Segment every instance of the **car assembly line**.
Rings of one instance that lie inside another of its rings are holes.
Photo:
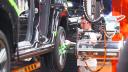
[[[117,0],[121,7],[118,11],[116,5],[116,0],[0,0],[0,59],[0,72],[72,72],[71,70],[67,68],[70,62],[73,64],[76,66],[71,65],[75,70],[74,72],[107,72],[103,70],[107,64],[111,62],[112,70],[111,72],[118,72],[117,70],[121,68],[116,67],[119,60],[119,67],[121,62],[120,58],[124,55],[120,53],[123,49],[127,47],[126,43],[127,43],[128,34],[127,25],[127,13],[128,11],[126,6],[128,5],[127,0]],[[71,58],[74,58],[71,61],[67,61]],[[75,57],[70,57],[70,54],[71,54]],[[73,52],[73,53],[70,53],[70,49]],[[72,61],[73,60],[75,61],[72,63]],[[121,8],[123,7],[126,9]]]

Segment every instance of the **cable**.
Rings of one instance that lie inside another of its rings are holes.
[[[85,62],[87,69],[89,69],[89,71],[94,72],[99,72],[102,68],[103,70],[104,65],[105,67],[106,61],[106,55],[107,51],[106,44],[106,34],[104,34],[104,59],[103,64],[99,69],[95,70],[95,71],[90,68],[86,61]],[[105,33],[106,33],[105,29],[104,32]]]
[[[106,39],[107,35],[106,37],[107,33],[105,27],[104,25],[101,30],[100,28],[101,32],[105,33],[104,34],[104,57],[103,64],[100,68],[96,70],[92,70],[89,66],[85,60],[86,68],[90,70],[88,71],[95,72],[99,72],[102,68],[103,70],[103,68],[106,63],[106,59],[107,47],[106,49],[107,37]],[[105,23],[104,19],[103,22],[104,23]]]

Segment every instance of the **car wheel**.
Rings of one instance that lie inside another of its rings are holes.
[[[55,43],[55,49],[54,53],[55,57],[55,61],[57,65],[57,68],[60,70],[58,71],[62,71],[65,65],[66,57],[66,50],[65,39],[66,35],[63,27],[59,27],[57,37]]]
[[[64,43],[66,35],[63,27],[60,26],[58,29],[57,35],[55,39],[55,47],[53,51],[47,54],[43,55],[42,56],[41,60],[42,58],[41,62],[42,60],[42,65],[44,65],[48,72],[59,72],[63,71],[65,64],[67,55],[66,57],[67,53],[66,52],[66,45],[64,45]]]
[[[9,44],[6,37],[4,33],[0,30],[0,59],[1,57],[0,62],[0,72],[10,72],[10,55],[9,48]]]

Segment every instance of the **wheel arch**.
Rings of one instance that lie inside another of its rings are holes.
[[[17,36],[13,34],[16,33],[17,29],[16,31],[14,24],[15,26],[14,21],[16,22],[18,21],[14,20],[13,15],[10,14],[12,13],[7,12],[9,11],[4,8],[0,8],[0,29],[6,36],[9,43],[11,50],[10,48],[11,52],[14,52],[15,50],[14,51],[16,42],[16,37],[13,36]]]
[[[69,29],[68,30],[68,25],[67,16],[60,16],[59,20],[60,18],[59,26],[62,26],[64,29],[66,33],[67,36],[67,33]]]

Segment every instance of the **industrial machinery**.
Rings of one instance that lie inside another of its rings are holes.
[[[119,33],[120,33],[120,25],[119,21],[125,18],[125,16],[123,16],[123,18],[119,20],[116,19],[119,17],[107,16],[109,17],[103,15],[103,9],[104,9],[102,0],[81,0],[78,2],[79,4],[75,10],[76,5],[75,7],[74,7],[72,2],[68,2],[69,17],[68,20],[69,23],[68,23],[70,31],[68,31],[76,34],[73,34],[69,37],[76,37],[76,53],[77,61],[78,71],[81,67],[83,71],[79,71],[81,72],[85,72],[88,71],[93,72],[97,72],[101,70],[104,66],[106,62],[106,61],[117,60],[118,58],[120,49],[123,48],[123,39],[122,39],[119,41],[113,41],[113,36]],[[80,25],[82,20],[82,18],[84,14],[84,18],[90,23],[92,27],[92,31],[88,31],[81,29]],[[92,70],[90,66],[94,64],[94,66],[96,66],[98,61],[99,61],[103,62],[102,67],[97,69]],[[90,33],[94,33],[92,35],[96,36],[97,40],[95,44],[91,43],[90,40]],[[89,35],[84,35],[85,33]],[[92,57],[93,63],[91,60]],[[81,2],[83,3],[80,3]]]
[[[67,27],[69,31],[69,33],[71,32],[75,34],[71,35],[73,34],[69,35],[71,34],[68,35],[74,39],[75,37],[76,39],[77,27],[80,27],[81,18],[84,16],[85,19],[89,22],[93,24],[92,26],[94,27],[92,28],[96,30],[94,31],[99,31],[99,29],[100,23],[98,22],[102,21],[102,19],[103,15],[102,15],[104,7],[103,5],[103,1],[101,0],[67,0],[67,4],[68,8],[67,6],[68,12],[68,17],[69,15],[68,20],[68,27]]]
[[[124,47],[121,45],[123,45],[123,41],[116,41],[108,40],[107,37],[104,36],[104,39],[98,40],[96,42],[96,43],[91,42],[93,43],[91,43],[89,36],[90,35],[80,35],[80,33],[84,33],[83,32],[87,34],[87,33],[91,35],[94,35],[94,34],[90,34],[94,32],[96,36],[97,34],[97,40],[99,38],[100,39],[98,36],[99,33],[95,33],[96,32],[92,31],[85,31],[81,29],[78,29],[77,43],[76,47],[77,53],[77,65],[79,68],[80,69],[81,67],[85,67],[86,69],[84,70],[88,70],[92,72],[97,72],[101,70],[105,64],[106,61],[117,60],[119,56],[120,48]],[[102,67],[98,69],[96,69],[97,66],[99,61],[102,61],[103,63]],[[94,64],[94,69],[91,68],[92,65],[92,68]],[[109,32],[113,32],[111,31],[106,31]],[[79,71],[82,72],[84,71]],[[81,38],[82,37],[84,38]]]
[[[113,39],[114,35],[119,34],[120,32],[120,25],[119,21],[123,20],[125,18],[124,14],[120,20],[116,19],[119,17],[109,16],[103,16],[103,14],[102,12],[104,7],[103,6],[102,0],[83,0],[83,4],[84,14],[85,19],[91,24],[92,28],[91,32],[80,28],[79,26],[77,29],[76,47],[77,62],[78,70],[80,72],[99,72],[105,65],[106,61],[116,60],[118,59],[121,48],[123,48],[123,44],[126,42],[123,40],[123,36],[120,40],[114,41]],[[97,69],[98,61],[102,61],[103,63],[101,67]],[[92,42],[94,41],[91,42],[91,39],[92,37],[96,37],[96,41]]]

